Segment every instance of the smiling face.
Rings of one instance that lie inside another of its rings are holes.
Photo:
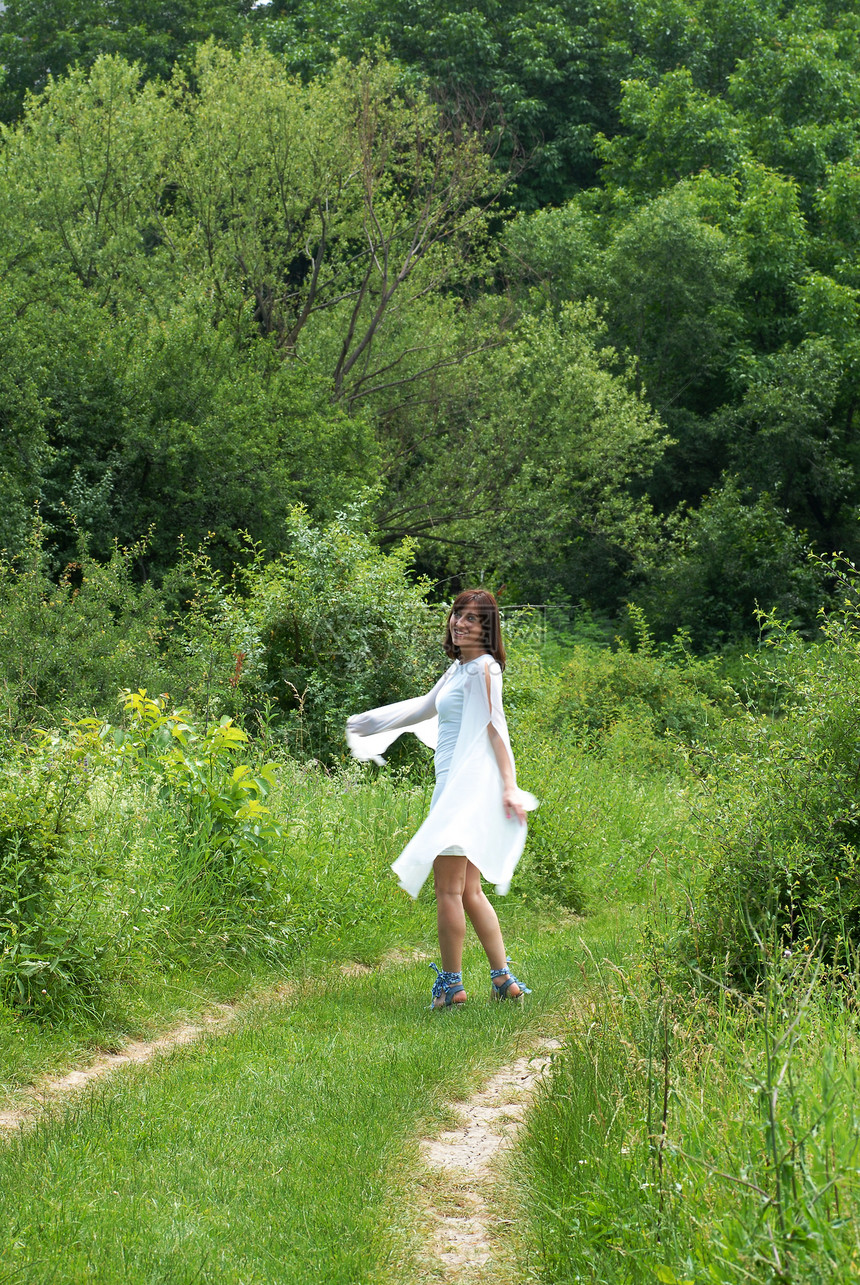
[[[467,661],[482,655],[486,649],[485,632],[483,613],[471,604],[467,604],[452,613],[450,620],[451,637],[454,645],[458,650],[460,659]]]
[[[488,590],[479,588],[464,590],[456,597],[448,615],[443,646],[449,658],[467,662],[486,654],[492,655],[502,671],[505,666],[505,651],[501,634],[501,625],[498,606],[494,595]]]

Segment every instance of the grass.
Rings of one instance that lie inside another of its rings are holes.
[[[278,881],[266,895],[250,895],[221,882],[208,866],[205,847],[181,828],[181,816],[140,787],[107,782],[91,793],[69,879],[61,870],[55,916],[100,946],[103,982],[97,992],[53,1014],[53,1021],[36,1024],[28,1013],[0,1007],[0,1093],[13,1100],[34,1079],[87,1055],[87,1051],[148,1035],[219,1000],[238,997],[289,971],[314,970],[320,961],[354,959],[370,964],[402,942],[432,947],[435,937],[435,912],[429,887],[415,903],[398,889],[388,867],[426,811],[431,785],[421,769],[379,772],[352,765],[334,774],[290,760],[280,763],[270,805],[285,829],[272,855]],[[637,778],[634,763],[591,760],[560,744],[522,738],[521,779],[543,799],[508,905],[581,910],[590,904],[639,902],[646,895],[652,869],[673,846],[690,806],[680,780],[651,772]]]
[[[523,1144],[531,1224],[524,1250],[529,1279],[559,1285],[576,1282],[634,1285],[645,1282],[738,1285],[748,1282],[822,1283],[860,1278],[860,1112],[857,1105],[860,1058],[854,1003],[840,985],[823,984],[811,956],[804,963],[771,955],[765,963],[767,982],[758,994],[745,998],[721,993],[693,997],[670,986],[656,950],[633,967],[610,967],[591,959],[584,973],[585,985],[564,1050],[532,1114]]]
[[[18,1094],[28,1078],[98,1045],[149,1032],[218,998],[264,992],[274,979],[290,974],[297,988],[284,1007],[256,1006],[238,1030],[117,1077],[35,1127],[0,1153],[0,1210],[6,1230],[5,1279],[27,1281],[190,1281],[387,1282],[409,1278],[411,1222],[397,1214],[421,1130],[445,1119],[452,1103],[542,1029],[560,1030],[594,959],[611,961],[619,976],[634,972],[642,905],[662,895],[691,856],[689,785],[667,746],[626,727],[600,755],[587,755],[525,722],[517,739],[520,780],[543,799],[511,896],[500,903],[509,951],[519,975],[535,988],[526,1008],[484,1003],[485,963],[473,949],[465,963],[472,1000],[462,1014],[425,1012],[432,977],[424,964],[353,978],[339,974],[339,961],[376,962],[393,946],[433,948],[436,918],[429,889],[414,904],[397,889],[388,867],[426,810],[430,786],[419,768],[379,774],[352,766],[331,776],[316,766],[282,763],[270,804],[285,826],[274,861],[276,877],[264,896],[218,884],[196,839],[173,824],[169,811],[129,794],[103,808],[95,791],[90,831],[100,836],[100,875],[87,922],[101,927],[111,964],[97,1003],[56,1025],[38,1028],[27,1016],[4,1014],[0,1043],[7,1085]],[[607,1045],[611,1071],[623,1065],[624,1040]]]
[[[297,988],[284,1007],[257,1007],[238,1031],[175,1053],[155,1068],[131,1069],[44,1121],[0,1152],[0,1214],[6,1230],[6,1279],[31,1282],[102,1281],[368,1282],[401,1280],[411,1252],[408,1221],[397,1213],[422,1130],[445,1120],[452,1104],[539,1031],[561,1030],[589,951],[623,964],[632,949],[630,906],[648,887],[655,849],[671,851],[671,833],[687,812],[677,781],[652,775],[634,783],[628,764],[582,763],[575,755],[533,747],[523,755],[524,782],[545,792],[545,826],[558,836],[566,826],[581,837],[558,857],[557,868],[590,862],[579,882],[598,913],[581,920],[541,893],[543,875],[525,863],[516,891],[499,902],[508,948],[519,974],[535,988],[526,1008],[486,1002],[486,961],[474,945],[467,953],[464,970],[472,999],[463,1012],[433,1014],[426,1010],[432,976],[426,965],[412,964],[353,978],[340,975],[337,960],[372,962],[393,945],[433,948],[436,916],[429,891],[414,903],[397,890],[387,866],[426,805],[424,783],[350,771],[335,777],[293,765],[280,775],[278,808],[288,820],[281,856],[290,940],[295,946],[288,968],[267,966],[228,942],[221,962],[213,959],[214,934],[204,935],[190,966],[148,971],[115,1004],[128,1029],[148,1025],[177,1001],[197,1007],[208,993],[259,987],[288,970]],[[164,863],[140,863],[134,887],[137,909],[165,904]],[[181,921],[162,913],[150,928],[150,940],[175,950]],[[46,1030],[41,1050],[56,1058],[63,1047]]]
[[[173,1053],[157,1068],[122,1073],[0,1150],[0,1222],[5,1227],[2,1279],[41,1282],[285,1282],[291,1285],[396,1280],[408,1248],[392,1231],[404,1174],[415,1156],[417,1136],[514,1049],[563,1013],[583,953],[580,922],[554,928],[517,909],[507,930],[535,993],[526,1007],[489,1002],[484,960],[474,948],[466,960],[466,973],[482,979],[465,1010],[440,1014],[427,1011],[431,970],[416,963],[347,979],[333,970],[307,977],[286,1004],[257,1008],[234,1033]],[[613,920],[590,924],[591,939],[616,949]]]
[[[52,913],[76,931],[80,922],[101,948],[103,983],[97,993],[61,1010],[48,1022],[36,1022],[31,1014],[0,1005],[0,1100],[13,1101],[34,1079],[64,1067],[100,1048],[147,1035],[218,1002],[269,986],[289,968],[313,969],[319,960],[354,958],[371,963],[402,940],[424,940],[432,933],[433,909],[426,898],[419,906],[401,893],[387,868],[425,807],[423,784],[411,787],[384,775],[365,780],[348,771],[336,777],[287,761],[281,768],[273,806],[285,820],[285,835],[274,857],[280,877],[276,890],[266,897],[231,895],[207,870],[205,850],[178,831],[169,809],[133,790],[97,790],[82,824],[83,843],[74,880],[58,880],[58,904]]]

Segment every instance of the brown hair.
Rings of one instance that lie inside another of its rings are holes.
[[[471,606],[476,613],[481,618],[486,649],[504,670],[506,661],[505,649],[502,641],[500,615],[496,599],[491,592],[481,589],[465,590],[457,596],[451,607],[447,618],[445,636],[443,645],[446,653],[452,659],[459,658],[459,648],[454,645],[451,630],[451,621],[455,612],[460,613],[467,606]]]

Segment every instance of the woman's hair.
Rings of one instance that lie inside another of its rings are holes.
[[[459,648],[454,645],[451,630],[452,616],[468,607],[482,620],[484,641],[486,649],[504,670],[506,661],[505,649],[502,641],[500,615],[496,599],[491,592],[481,589],[474,589],[461,592],[453,602],[448,615],[443,646],[446,653],[452,659],[459,658]]]

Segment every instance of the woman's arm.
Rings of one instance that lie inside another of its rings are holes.
[[[384,730],[393,730],[432,718],[436,711],[436,698],[448,675],[447,670],[430,691],[421,697],[399,702],[373,710],[351,716],[346,723],[349,731],[359,736],[369,736]]]
[[[487,729],[491,745],[493,749],[503,782],[503,803],[508,820],[513,814],[522,825],[526,819],[526,812],[520,801],[516,785],[513,763],[509,752],[502,737],[491,721]],[[489,666],[485,664],[485,673],[488,701],[492,715],[492,696]]]
[[[490,723],[488,730],[490,741],[501,773],[503,784],[503,802],[508,820],[513,814],[521,823],[525,823],[526,813],[520,801],[515,781],[511,759],[503,740],[494,726]]]

